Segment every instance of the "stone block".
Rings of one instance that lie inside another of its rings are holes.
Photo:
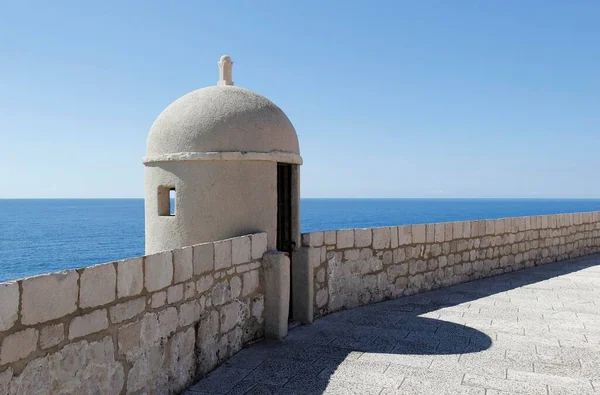
[[[258,291],[259,283],[259,270],[252,270],[254,271],[244,272],[242,282],[243,283],[242,290],[242,296],[247,296],[254,293]]]
[[[373,248],[374,250],[390,248],[391,240],[391,233],[389,227],[382,227],[378,228],[373,228]]]
[[[120,298],[138,295],[142,292],[144,283],[143,274],[143,258],[134,258],[117,262],[117,296]]]
[[[173,250],[173,262],[174,272],[173,279],[174,283],[178,283],[186,281],[192,278],[193,274],[193,247],[186,247],[182,248]]]
[[[125,354],[140,344],[141,336],[142,322],[141,320],[123,326],[118,329],[118,348],[120,354]]]
[[[5,337],[2,343],[0,351],[0,365],[18,361],[27,357],[32,353],[36,351],[39,334],[37,330],[33,328],[27,328],[27,329],[14,333]]]
[[[188,300],[189,299],[193,298],[196,294],[196,285],[194,281],[190,281],[184,285],[184,299]]]
[[[449,242],[453,240],[454,239],[453,234],[453,227],[454,227],[453,223],[444,223],[444,240],[447,242]]]
[[[158,308],[164,306],[166,303],[166,292],[164,291],[154,293],[151,297],[150,304],[152,308]]]
[[[372,241],[372,230],[370,229],[355,229],[354,232],[354,246],[357,247],[366,247],[371,245]]]
[[[85,268],[80,276],[80,289],[79,304],[81,308],[95,307],[110,303],[115,300],[116,294],[116,271],[113,263],[108,263]]]
[[[397,227],[393,226],[395,227],[390,227],[390,231],[391,241],[390,247],[393,249],[397,248],[399,246],[398,227]]]
[[[327,231],[325,232],[324,233],[324,243],[327,245],[335,245],[336,243],[336,231]]]
[[[337,248],[339,249],[346,248],[350,248],[354,246],[354,230],[352,229],[346,229],[342,230],[338,230],[337,233]]]
[[[443,223],[435,223],[437,224],[433,224],[434,228],[435,240],[436,243],[444,242],[445,238],[445,224]]]
[[[245,236],[232,239],[232,261],[233,265],[238,265],[252,261],[251,260],[251,240],[249,236]]]
[[[194,275],[197,275],[205,273],[214,271],[214,247],[213,243],[206,243],[193,246],[193,271]]]
[[[167,300],[169,304],[173,304],[183,300],[183,284],[179,284],[172,286],[167,289]]]
[[[435,224],[426,224],[426,243],[434,243],[435,241]]]
[[[259,233],[251,235],[252,248],[251,246],[252,254],[252,259],[254,260],[262,258],[263,254],[267,251],[267,233]]]
[[[91,312],[91,313],[75,317],[74,317],[69,326],[69,339],[73,339],[104,330],[108,328],[108,318],[106,309],[100,309]]]
[[[302,245],[307,246],[315,247],[319,247],[323,245],[324,243],[324,232],[317,231],[317,232],[306,233],[302,235]]]
[[[472,221],[464,221],[463,223],[462,221],[463,227],[463,236],[464,238],[468,238],[472,237],[471,227],[472,225]]]
[[[208,290],[213,286],[214,280],[213,276],[212,275],[208,275],[200,278],[199,279],[196,283],[196,289],[198,293],[202,293]]]
[[[41,329],[40,333],[39,342],[42,349],[46,349],[52,347],[61,343],[64,339],[64,326],[61,322],[60,324],[52,325],[47,326]]]
[[[181,305],[179,309],[178,324],[181,328],[195,323],[200,320],[200,316],[202,312],[203,308],[196,300],[192,300]]]
[[[231,291],[228,280],[225,280],[218,283],[213,286],[211,294],[212,302],[215,306],[218,306],[228,302],[231,300]]]
[[[426,225],[422,224],[418,225],[411,225],[411,227],[412,243],[419,244],[424,244],[426,241]],[[400,239],[400,234],[402,231],[399,227],[398,232],[399,237]]]
[[[172,252],[170,251],[163,252],[146,256],[145,261],[145,287],[147,291],[152,292],[157,291],[171,285],[173,278],[173,271]]]
[[[219,241],[214,243],[215,266],[215,270],[219,270],[226,269],[232,266],[232,243],[231,238],[227,240]]]
[[[457,240],[458,239],[462,239],[463,237],[463,227],[462,222],[454,222],[452,223],[453,229],[453,239]]]
[[[17,282],[9,282],[0,284],[0,332],[10,329],[16,322],[18,318],[19,300],[19,288]]]
[[[235,276],[230,279],[229,284],[231,293],[231,297],[235,299],[239,297],[241,292],[242,286],[242,281],[241,277],[237,276]]]
[[[398,231],[398,245],[401,246],[408,245],[413,243],[413,227],[415,226],[409,225],[397,227]],[[421,224],[422,229],[417,230],[417,232],[422,231],[423,240],[425,237],[425,226]]]
[[[21,322],[26,325],[31,325],[56,319],[72,313],[77,309],[78,287],[78,275],[76,271],[65,271],[60,273],[38,276],[29,278],[22,280],[22,299]]]
[[[236,325],[240,324],[248,318],[249,314],[248,307],[238,301],[234,301],[220,308],[220,329],[221,333],[227,332],[234,328]]]
[[[325,306],[326,306],[328,299],[328,292],[326,288],[324,288],[317,291],[315,299],[317,306],[317,307],[321,308]]]
[[[126,320],[130,319],[145,311],[146,303],[146,297],[141,297],[136,299],[135,299],[122,303],[112,306],[109,309],[110,318],[112,323],[119,323]]]

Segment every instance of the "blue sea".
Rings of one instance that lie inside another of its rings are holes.
[[[43,199],[37,200],[15,199],[0,200],[0,281],[13,279],[70,268],[79,268],[93,264],[142,255],[144,251],[144,203],[142,199]],[[301,226],[303,232],[345,228],[368,227],[534,215],[595,211],[600,210],[600,199],[301,199]]]

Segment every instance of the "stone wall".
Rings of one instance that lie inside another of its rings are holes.
[[[314,316],[320,316],[336,311],[424,291],[542,264],[594,253],[600,251],[600,212],[527,217],[386,227],[367,229],[351,229],[303,234],[301,251],[296,255],[291,269],[298,274],[293,282],[297,287],[309,288],[311,292],[295,292],[294,305],[300,313],[296,318],[304,322],[310,322]],[[310,311],[301,308],[306,303],[310,303]]]
[[[177,393],[241,349],[243,344],[262,336],[264,332],[264,301],[262,257],[267,247],[266,232],[222,241],[197,245],[132,259],[14,281],[0,284],[0,394],[66,394]]]

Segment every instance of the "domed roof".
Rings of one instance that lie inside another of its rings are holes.
[[[281,154],[288,157],[298,157],[291,162],[300,162],[298,140],[294,127],[284,112],[266,97],[245,89],[232,86],[231,71],[223,77],[223,67],[221,67],[221,80],[218,85],[196,90],[187,94],[173,102],[161,113],[152,126],[148,136],[146,162],[161,160],[180,160],[187,157],[215,156],[215,153],[226,153],[242,155],[254,153],[265,158],[264,154]],[[231,62],[227,57],[222,57],[219,66],[225,60]]]

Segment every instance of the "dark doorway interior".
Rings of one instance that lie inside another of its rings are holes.
[[[277,250],[288,253],[291,262],[291,257],[294,246],[292,238],[292,165],[284,163],[277,163],[277,170]],[[292,289],[290,289],[290,304],[289,319],[293,318],[292,309]]]

